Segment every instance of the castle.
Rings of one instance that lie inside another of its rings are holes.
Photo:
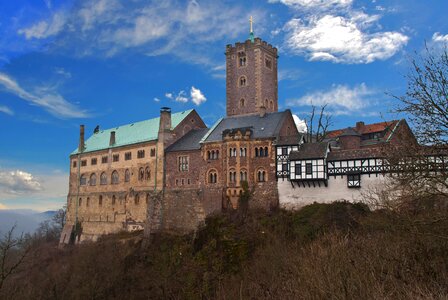
[[[185,232],[195,229],[210,214],[237,207],[239,198],[243,191],[243,182],[247,182],[252,193],[249,206],[270,210],[277,207],[295,209],[315,201],[356,200],[360,198],[362,190],[380,184],[384,177],[385,167],[379,148],[384,144],[415,139],[405,120],[371,124],[357,123],[355,127],[329,132],[324,141],[311,143],[297,129],[290,110],[278,111],[277,49],[259,38],[255,38],[252,31],[245,42],[226,46],[226,115],[208,129],[195,109],[174,113],[168,108],[162,108],[159,117],[104,130],[97,127],[89,138],[85,139],[84,125],[80,127],[79,147],[70,154],[69,192],[67,199],[67,222],[61,237],[61,243],[69,243],[74,236],[77,242],[97,239],[100,235],[122,231],[144,230],[151,232],[163,230]]]

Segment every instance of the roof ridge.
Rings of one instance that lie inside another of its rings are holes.
[[[205,141],[209,136],[222,121],[224,118],[222,117],[216,122],[215,123],[204,136],[199,142],[201,144],[205,142]]]
[[[151,118],[138,121],[125,124],[123,124],[118,126],[112,127],[105,129],[101,129],[100,127],[100,132],[105,131],[111,130],[114,129],[121,127],[128,126],[135,124],[137,124],[145,122],[152,120],[155,120],[160,118],[160,114],[159,116]],[[177,115],[182,114],[187,112],[189,113],[195,109],[188,109],[190,110],[181,111],[173,113],[171,114],[173,115]]]

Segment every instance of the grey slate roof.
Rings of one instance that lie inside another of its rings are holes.
[[[279,137],[277,141],[277,146],[293,145],[297,145],[300,144],[305,135],[304,133],[299,133],[298,135],[282,137]]]
[[[201,146],[200,143],[201,140],[206,134],[209,130],[208,128],[203,128],[201,129],[196,129],[192,130],[182,137],[177,141],[171,145],[166,149],[166,152],[184,151],[195,150],[199,150]]]
[[[340,137],[343,136],[359,136],[360,138],[361,134],[355,131],[352,127],[347,127],[349,128],[344,129],[344,131],[339,135]]]
[[[240,128],[249,128],[253,131],[252,138],[256,139],[269,138],[275,138],[278,136],[281,125],[288,112],[284,110],[284,112],[267,113],[264,117],[260,117],[258,114],[239,116],[227,117],[220,120],[219,123],[214,125],[203,142],[211,142],[222,141],[222,133],[226,130],[230,130]]]
[[[291,160],[302,160],[306,159],[325,158],[327,155],[327,150],[329,146],[329,142],[322,142],[318,143],[308,143],[302,144],[298,151],[292,151],[289,156],[290,161]]]

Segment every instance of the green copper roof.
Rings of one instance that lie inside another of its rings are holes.
[[[138,143],[157,140],[159,127],[159,117],[151,119],[124,125],[104,130],[101,130],[97,133],[95,133],[85,141],[85,149],[82,153],[107,149]],[[191,110],[175,113],[171,115],[172,128],[174,128],[186,118],[193,110]],[[113,146],[109,146],[110,138],[110,132],[115,130],[115,143]],[[72,155],[78,153],[78,148],[70,154]]]
[[[254,34],[253,32],[250,32],[249,36],[249,40],[253,43],[254,43],[254,37],[255,39]]]

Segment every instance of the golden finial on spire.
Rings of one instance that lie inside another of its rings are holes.
[[[249,19],[250,25],[250,33],[253,33],[253,18],[251,15]]]

